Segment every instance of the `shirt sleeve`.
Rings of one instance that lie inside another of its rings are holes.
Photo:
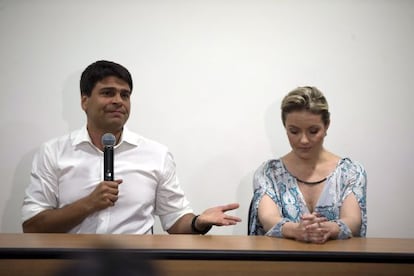
[[[250,207],[249,214],[249,222],[248,220],[249,225],[248,230],[249,228],[249,235],[264,235],[265,232],[259,220],[258,215],[258,206],[261,199],[264,195],[268,193],[268,185],[266,180],[265,173],[266,161],[258,168],[254,174],[253,181],[253,186],[254,192]]]
[[[164,230],[168,230],[177,220],[185,214],[194,212],[189,206],[189,202],[180,186],[176,173],[176,166],[173,157],[168,151],[164,160],[164,164],[157,191],[156,196],[155,210],[155,214],[159,216],[161,224]]]
[[[356,162],[352,162],[349,167],[347,174],[347,178],[344,182],[345,187],[344,187],[342,195],[341,202],[343,202],[347,196],[351,193],[353,193],[359,205],[361,213],[361,226],[359,234],[360,237],[365,237],[367,229],[367,205],[366,201],[367,189],[367,174],[363,166]]]
[[[47,145],[43,145],[34,157],[30,177],[30,183],[26,190],[22,208],[22,223],[44,210],[56,208],[58,207],[58,187],[56,171],[54,167],[54,157],[51,150]]]

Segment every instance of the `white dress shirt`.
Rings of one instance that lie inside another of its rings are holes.
[[[168,229],[184,214],[193,212],[179,184],[176,174],[175,163],[171,154],[166,147],[132,132],[124,127],[121,140],[114,148],[114,179],[122,179],[123,183],[119,185],[119,196],[114,206],[106,208],[87,217],[82,223],[71,229],[68,233],[102,233],[125,234],[150,234],[154,223],[154,215],[158,215],[164,230]],[[103,152],[92,144],[85,125],[85,127],[59,138],[54,139],[43,144],[33,161],[30,183],[27,189],[22,209],[22,217],[24,221],[45,210],[60,208],[90,194],[103,179]]]

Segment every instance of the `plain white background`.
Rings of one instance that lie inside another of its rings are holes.
[[[325,141],[326,148],[341,156],[348,156],[364,165],[368,173],[368,237],[414,237],[414,224],[412,220],[414,135],[412,119],[414,65],[414,1],[328,0],[324,1],[208,0],[97,1],[3,0],[0,4],[0,19],[1,155],[0,232],[21,232],[20,209],[34,153],[44,141],[81,127],[86,121],[80,106],[79,77],[85,66],[99,59],[113,60],[126,66],[133,75],[135,85],[132,98],[132,113],[127,127],[143,135],[168,145],[175,158],[180,182],[197,214],[210,206],[239,201],[241,208],[232,212],[244,221],[235,227],[215,228],[209,233],[224,235],[246,235],[247,210],[252,192],[252,174],[263,161],[286,154],[290,149],[280,118],[280,101],[285,94],[297,86],[306,85],[316,86],[325,93],[330,105],[332,123]],[[156,233],[163,233],[157,224]]]

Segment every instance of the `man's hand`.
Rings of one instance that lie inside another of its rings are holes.
[[[239,203],[232,203],[226,205],[218,206],[207,209],[201,214],[199,216],[196,221],[196,229],[204,229],[212,225],[223,226],[234,225],[242,221],[239,217],[228,215],[225,212],[239,208]]]
[[[53,209],[48,209],[41,212],[23,223],[23,232],[45,232],[64,233],[69,231],[74,227],[82,222],[86,217],[95,212],[113,206],[118,199],[119,187],[123,180],[116,180],[114,181],[104,181],[98,184],[98,186],[89,195],[61,208]]]
[[[114,205],[117,200],[118,200],[119,186],[123,181],[119,179],[112,181],[101,181],[95,189],[87,198],[89,203],[94,211],[98,211]]]

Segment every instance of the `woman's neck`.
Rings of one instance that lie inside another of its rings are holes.
[[[313,158],[305,159],[298,156],[293,152],[289,153],[283,157],[282,156],[282,161],[289,172],[296,178],[305,181],[312,182],[319,181],[327,177],[336,167],[341,157],[323,149],[318,155]]]
[[[302,158],[293,152],[293,151],[282,157],[282,160],[285,165],[290,173],[294,176],[301,179],[306,180],[312,179],[313,180],[317,179],[318,180],[321,178],[326,177],[327,173],[327,166],[326,166],[330,159],[331,154],[325,150],[323,148],[320,153],[312,158]]]
[[[318,154],[308,158],[304,158],[298,155],[294,152],[292,151],[286,155],[286,158],[293,163],[303,167],[306,167],[310,169],[315,169],[318,165],[322,163],[328,159],[329,152],[322,148],[319,152]]]

